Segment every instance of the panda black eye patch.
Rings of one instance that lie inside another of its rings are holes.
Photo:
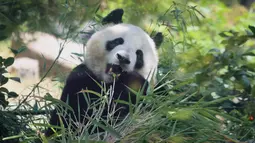
[[[136,53],[137,59],[135,64],[135,68],[138,69],[142,68],[144,64],[143,54],[142,50],[137,50]]]
[[[124,39],[122,38],[116,38],[116,39],[109,41],[107,41],[106,46],[106,50],[109,51],[110,51],[116,47],[116,46],[121,45],[124,43]]]

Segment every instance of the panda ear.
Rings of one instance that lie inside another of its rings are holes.
[[[111,23],[118,24],[118,23],[122,23],[122,17],[124,13],[123,9],[116,9],[114,10],[107,15],[107,16],[103,18],[102,23],[103,25]]]
[[[157,50],[159,48],[162,43],[164,39],[163,34],[160,32],[159,32],[152,38],[155,43]]]

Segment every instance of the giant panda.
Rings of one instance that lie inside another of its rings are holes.
[[[157,47],[159,47],[163,39],[162,33],[158,33],[152,38],[144,31],[135,25],[122,23],[123,9],[116,9],[106,16],[102,21],[103,27],[90,36],[90,37],[86,44],[84,59],[84,62],[76,67],[69,75],[66,81],[60,100],[67,103],[72,108],[74,112],[68,111],[66,115],[59,118],[57,110],[54,110],[51,115],[50,124],[60,126],[60,118],[66,128],[71,122],[79,120],[83,124],[89,121],[89,117],[93,114],[93,109],[88,109],[88,98],[91,103],[95,103],[99,99],[98,95],[93,93],[99,93],[103,94],[109,90],[111,90],[111,97],[113,101],[108,104],[114,104],[116,109],[114,116],[118,117],[118,121],[124,118],[128,115],[130,109],[128,104],[113,102],[119,100],[130,102],[134,105],[137,101],[136,94],[146,95],[148,87],[150,83],[155,84],[156,80],[156,74],[158,63]],[[45,136],[51,136],[54,132],[51,127],[46,131]],[[102,118],[105,118],[108,113],[107,108],[101,114]],[[87,91],[92,91],[94,92],[84,93],[85,89]],[[103,131],[100,127],[97,131]],[[70,117],[73,121],[69,121]],[[106,87],[103,90],[102,87]]]

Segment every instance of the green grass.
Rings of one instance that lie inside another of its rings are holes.
[[[250,118],[255,116],[254,105],[255,78],[254,69],[254,60],[250,60],[247,56],[254,57],[254,38],[250,38],[255,35],[251,26],[249,29],[248,25],[254,25],[253,17],[255,13],[250,13],[238,6],[232,7],[228,7],[220,1],[215,1],[214,5],[208,1],[202,0],[197,2],[199,7],[193,7],[194,3],[190,2],[186,4],[174,3],[167,1],[160,3],[160,9],[156,7],[146,9],[131,1],[125,5],[119,0],[117,4],[126,8],[131,6],[138,11],[133,11],[126,18],[131,22],[142,24],[133,16],[134,12],[138,13],[142,11],[151,12],[152,21],[144,19],[144,28],[150,32],[157,30],[164,32],[165,38],[164,43],[159,51],[160,61],[158,78],[165,90],[166,96],[160,93],[154,92],[145,97],[140,97],[142,102],[134,106],[134,111],[125,120],[117,124],[111,115],[117,109],[111,108],[107,118],[109,120],[101,119],[105,123],[111,123],[108,127],[96,121],[99,121],[102,109],[105,108],[111,99],[105,94],[99,95],[100,98],[96,105],[91,104],[91,108],[95,108],[94,117],[90,118],[90,122],[81,126],[100,126],[107,131],[99,135],[100,134],[90,134],[85,130],[78,127],[76,131],[70,130],[71,123],[67,129],[62,126],[60,132],[55,135],[52,139],[57,139],[61,142],[105,142],[111,138],[117,142],[160,143],[170,142],[177,143],[218,143],[246,141],[255,138],[254,120]],[[26,116],[22,116],[16,121],[30,125],[26,128],[16,126],[21,129],[18,134],[12,132],[6,139],[19,139],[25,142],[33,142],[35,139],[47,142],[48,139],[44,136],[43,131],[50,125],[48,124],[49,114],[45,114],[45,116],[36,116],[29,114]],[[59,105],[58,112],[62,115],[66,113],[63,107],[68,106],[51,97],[55,94],[47,91],[52,91],[52,87],[46,87],[46,93],[41,90],[46,86],[42,83],[37,86],[29,99],[39,101],[31,105],[26,100],[21,107],[28,111],[34,112],[44,110],[48,113],[52,109],[52,105]],[[223,108],[234,108],[234,106],[229,104],[233,97],[250,98],[242,107],[234,109],[228,113]],[[0,45],[0,47],[9,47],[10,41]],[[0,52],[7,52],[3,55],[9,56],[8,51],[0,48]],[[8,117],[7,120],[0,120],[1,123],[8,121]],[[114,7],[111,1],[108,6]],[[205,14],[205,18],[197,19],[204,16],[200,16]],[[38,100],[37,94],[42,95]],[[15,85],[18,89],[21,86]]]

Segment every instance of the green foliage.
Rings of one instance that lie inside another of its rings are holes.
[[[64,39],[71,38],[77,36],[77,31],[88,18],[93,18],[93,14],[97,12],[100,0],[90,0],[86,1],[82,0],[32,0],[24,0],[20,1],[14,0],[0,0],[0,41],[2,41],[12,37],[19,38],[19,32],[33,32],[42,31]],[[2,86],[7,83],[9,79],[21,82],[20,79],[16,77],[8,77],[6,68],[12,65],[14,61],[14,57],[3,58],[1,55],[0,60],[0,105],[4,108],[0,112],[1,117],[0,124],[0,142],[17,142],[20,140],[27,142],[38,138],[36,130],[33,126],[27,129],[29,123],[35,124],[38,119],[37,114],[46,114],[45,110],[49,111],[40,105],[35,98],[35,104],[31,105],[27,104],[27,99],[30,95],[35,93],[35,90],[40,88],[39,86],[40,82],[34,87],[30,94],[26,96],[24,100],[15,107],[20,110],[13,110],[8,101],[8,98],[14,98],[18,96],[15,92],[12,92]],[[10,49],[15,56],[21,52],[25,51],[27,47],[22,47],[18,49]],[[19,107],[22,105],[22,111]],[[41,122],[43,119],[41,116],[40,118]],[[29,134],[33,134],[32,138]],[[30,128],[33,128],[32,133]],[[2,140],[4,136],[4,141]],[[57,60],[57,58],[53,65]]]
[[[11,92],[7,89],[3,87],[2,86],[6,84],[9,80],[10,79],[17,81],[20,81],[20,79],[16,77],[6,77],[6,75],[4,74],[8,73],[6,69],[14,63],[14,59],[15,58],[11,57],[6,58],[6,59],[1,56],[0,57],[0,105],[4,108],[6,108],[7,107],[9,102],[8,103],[7,98],[14,98],[18,96],[17,93],[13,92]]]
[[[79,29],[82,24],[89,18],[91,18],[96,11],[95,6],[96,8],[100,4],[100,0],[66,0],[24,0],[20,1],[16,0],[0,0],[0,40],[3,40],[9,38],[13,32],[19,32],[24,31],[29,32],[40,31],[52,34],[59,37],[66,37],[67,31],[70,33],[75,34],[76,30]]]
[[[156,31],[164,32],[165,40],[160,51],[159,80],[164,90],[160,92],[156,90],[146,97],[140,96],[142,103],[133,106],[134,110],[129,117],[118,125],[106,123],[115,121],[109,113],[107,120],[97,118],[102,110],[110,100],[107,95],[96,93],[101,99],[91,108],[95,108],[95,118],[91,119],[89,126],[100,126],[106,130],[104,134],[116,137],[117,142],[174,142],[178,143],[189,142],[234,142],[245,141],[255,138],[255,123],[254,119],[255,115],[255,61],[254,45],[255,31],[254,14],[237,5],[229,7],[219,0],[210,1],[206,0],[176,1],[170,0],[128,1],[119,0],[115,1],[107,1],[107,8],[101,14],[97,14],[95,20],[100,21],[101,16],[118,7],[124,8],[125,14],[123,21],[139,25],[152,34]],[[63,1],[59,0],[37,1],[12,1],[13,5],[8,2],[0,2],[0,12],[4,15],[0,16],[0,39],[5,39],[14,31],[44,31],[62,37],[66,36],[66,31],[58,32],[51,21],[56,21],[63,24],[63,29],[67,29],[73,32],[78,29],[82,22],[91,17],[98,9],[84,15],[84,8],[89,11],[85,1]],[[20,139],[28,142],[37,139],[48,142],[42,131],[51,125],[41,118],[42,123],[36,123],[34,117],[30,117],[34,131],[22,129],[23,133],[10,129],[8,135],[14,135],[4,139]],[[69,128],[59,127],[61,130],[53,137],[60,136],[61,141],[71,141],[76,142],[96,140],[105,141],[107,136],[103,139],[98,137],[100,135],[90,135],[86,130],[77,137],[75,135],[80,132],[81,127],[74,132],[70,131],[71,123]],[[41,107],[38,102],[28,108],[36,112],[43,110],[49,111],[52,105],[57,105],[60,115],[67,113],[62,109],[69,109],[69,106],[47,94],[43,99],[46,104]],[[4,76],[5,68],[13,63],[13,58],[1,59],[1,85],[14,78]],[[5,122],[12,124],[17,121],[16,116],[9,116],[0,120],[1,126],[8,127]],[[18,96],[1,86],[0,91],[8,98]],[[18,50],[12,50],[14,54],[24,51],[25,47]],[[12,6],[11,13],[5,12]],[[84,94],[94,91],[83,90]],[[80,56],[79,52],[72,55]],[[129,102],[117,101],[125,104]],[[0,96],[3,102],[7,101]],[[5,129],[0,131],[7,133]],[[102,120],[105,124],[97,121]],[[239,103],[234,103],[237,99]]]
[[[229,120],[235,122],[227,125],[226,132],[221,133],[235,140],[242,140],[254,138],[254,122],[252,118],[254,115],[254,109],[250,108],[254,105],[254,47],[253,49],[254,41],[254,27],[250,26],[246,31],[247,33],[242,32],[250,24],[254,24],[254,13],[250,13],[242,7],[235,5],[232,7],[228,7],[223,3],[219,1],[210,2],[205,0],[196,1],[199,5],[200,12],[195,9],[195,3],[191,3],[182,4],[181,2],[162,6],[160,11],[155,8],[149,19],[157,19],[157,25],[150,24],[149,28],[145,26],[147,30],[158,29],[163,31],[166,38],[163,47],[160,51],[160,62],[159,73],[160,77],[165,77],[162,81],[168,90],[168,94],[175,95],[183,95],[174,103],[179,104],[183,101],[190,109],[190,105],[197,103],[197,107],[212,108],[215,110],[200,111],[206,118],[215,119],[216,114],[225,117],[224,121]],[[175,118],[181,120],[190,117],[190,114],[194,115],[196,110],[188,110],[184,107],[169,105],[172,109],[166,111],[171,113],[170,119]],[[132,17],[138,17],[142,15],[144,11],[152,11],[150,8],[157,4],[147,5],[148,9],[144,10],[140,4],[130,2],[128,7],[139,10],[130,12]],[[236,104],[231,101],[232,99],[240,98],[240,102]],[[205,134],[201,132],[201,135],[195,136],[198,140]],[[173,96],[165,101],[169,101],[178,97]],[[152,17],[165,11],[161,16]],[[214,134],[204,140],[208,140],[211,137],[217,136]],[[209,134],[214,131],[206,129]],[[148,22],[146,18],[140,21]],[[206,19],[199,19],[204,16]],[[178,111],[183,111],[183,119],[181,112]],[[118,5],[124,4],[119,2]],[[134,19],[132,22],[137,23]],[[166,102],[160,101],[161,104]],[[165,6],[168,6],[169,11]],[[187,115],[184,114],[187,110]]]
[[[0,141],[5,143],[9,143],[8,142],[4,142],[2,139],[5,137],[7,137],[19,134],[21,130],[21,128],[23,125],[15,115],[1,111],[0,112],[1,117],[0,122],[0,129],[1,127],[0,134]],[[18,140],[17,138],[14,139],[9,141],[9,142],[10,143],[14,143],[19,141]]]
[[[255,73],[254,68],[254,47],[250,46],[249,42],[254,43],[254,26],[249,26],[246,34],[232,30],[220,32],[217,30],[213,32],[218,32],[222,40],[212,43],[212,45],[219,43],[220,47],[209,49],[210,45],[203,46],[196,42],[191,44],[190,41],[196,41],[191,36],[187,44],[182,48],[184,48],[183,52],[178,52],[176,58],[177,67],[176,71],[172,71],[173,75],[169,77],[179,80],[172,85],[167,85],[171,94],[186,94],[185,102],[190,106],[194,101],[198,107],[204,107],[204,104],[206,105],[203,112],[204,116],[211,119],[218,115],[224,117],[224,124],[227,119],[232,123],[227,123],[226,132],[221,133],[235,140],[243,140],[253,138],[255,133],[253,129],[255,125],[253,119],[255,115],[255,110],[250,107],[255,105],[254,92],[254,86],[255,82],[254,79]],[[192,112],[185,113],[182,119],[186,119],[195,110],[191,110]],[[232,97],[239,99],[239,103],[232,103]],[[184,81],[185,86],[176,88],[175,87]],[[215,38],[208,36],[199,36],[202,38]],[[181,118],[178,113],[173,112],[174,114]],[[202,35],[210,34],[210,32],[205,32],[205,34],[199,34]],[[213,110],[208,110],[208,107],[215,109]],[[198,42],[208,42],[206,40]],[[198,47],[194,47],[195,43]],[[217,137],[213,135],[209,137]],[[199,28],[202,29],[203,25]],[[201,30],[196,33],[202,32]],[[187,34],[191,34],[188,31]],[[201,102],[205,102],[202,105]],[[173,109],[171,109],[171,114]]]
[[[17,116],[11,113],[5,112],[4,110],[9,104],[8,99],[18,97],[18,94],[15,92],[10,91],[6,88],[2,86],[8,83],[9,79],[19,82],[20,82],[20,79],[17,77],[9,77],[5,74],[8,74],[7,68],[11,66],[14,62],[14,57],[2,58],[4,57],[0,56],[0,109],[1,107],[0,114],[1,117],[0,122],[0,141],[2,142],[3,137],[11,136],[12,135],[16,135],[20,133],[21,129],[20,127],[25,126],[18,118]],[[19,49],[14,53],[17,54],[24,51]],[[11,142],[18,142],[18,140],[16,138],[10,141]],[[21,128],[25,130],[25,127]],[[5,142],[7,143],[9,141]]]

